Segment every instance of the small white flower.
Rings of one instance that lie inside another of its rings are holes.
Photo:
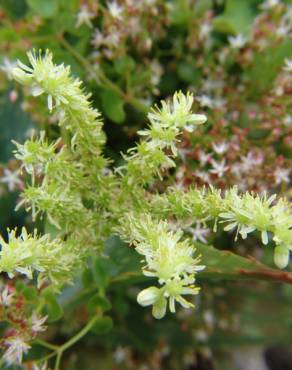
[[[206,310],[203,314],[203,318],[206,324],[211,327],[215,324],[215,317],[212,311],[210,310]]]
[[[282,37],[287,37],[289,34],[291,30],[291,25],[287,24],[283,24],[279,26],[276,30],[276,32],[277,36]]]
[[[253,168],[254,164],[252,160],[252,157],[249,152],[247,156],[241,156],[241,167],[243,172],[247,172],[251,169]]]
[[[204,23],[202,23],[201,27],[200,25],[199,35],[199,39],[202,40],[206,39],[210,34],[213,28],[211,24],[206,22]]]
[[[14,293],[9,291],[9,289],[7,285],[3,290],[0,295],[0,304],[4,305],[5,306],[10,306]]]
[[[228,143],[227,143],[223,141],[224,142],[218,143],[213,143],[212,145],[213,149],[217,154],[221,155],[225,153],[228,149],[229,147]]]
[[[4,170],[4,177],[3,175],[0,179],[0,182],[7,184],[9,192],[10,191],[14,191],[17,187],[18,186],[22,185],[22,182],[18,176],[18,171],[15,171],[13,172],[6,168]]]
[[[244,35],[240,34],[239,34],[235,36],[229,36],[228,39],[229,42],[231,47],[234,49],[239,49],[243,48],[246,44],[247,43],[247,39]]]
[[[281,168],[277,168],[274,172],[275,181],[277,185],[278,185],[284,182],[287,183],[289,183],[290,179],[289,178],[290,173],[290,169]]]
[[[223,108],[226,103],[226,100],[221,98],[218,98],[213,100],[213,104],[214,108],[219,108],[217,109]]]
[[[118,364],[122,363],[126,359],[127,355],[127,351],[126,348],[120,346],[114,351],[113,356],[114,361]]]
[[[195,333],[195,337],[198,341],[203,342],[207,342],[208,338],[208,334],[205,330],[201,329],[202,330],[197,330]]]
[[[284,125],[288,127],[292,127],[292,115],[286,115],[283,120]]]
[[[12,80],[13,78],[13,71],[14,69],[17,65],[17,61],[12,61],[12,62],[6,57],[4,57],[2,66],[1,64],[0,66],[0,70],[2,70],[6,75],[9,80]]]
[[[95,14],[89,10],[88,6],[83,4],[82,6],[81,4],[80,10],[77,15],[77,18],[75,26],[78,28],[83,24],[85,24],[89,27],[91,28],[92,27],[92,23],[91,21],[95,16]]]
[[[210,170],[211,173],[216,174],[219,178],[223,177],[224,173],[228,170],[228,166],[224,165],[226,164],[226,162],[224,158],[221,162],[215,161],[214,158],[211,162],[213,169]]]
[[[211,183],[210,175],[206,172],[202,171],[196,171],[194,174],[205,183]]]
[[[187,159],[187,155],[192,151],[189,149],[182,148],[178,150],[178,153],[182,161],[185,163]],[[176,175],[178,179],[182,179],[184,175],[184,170],[183,168],[179,168]]]
[[[20,337],[12,337],[10,338],[5,340],[4,343],[8,348],[4,354],[3,356],[3,360],[9,365],[17,364],[21,366],[23,355],[27,353],[31,346],[24,342],[24,340]]]
[[[103,44],[104,40],[104,39],[103,35],[100,30],[96,28],[94,32],[93,37],[91,43],[94,47],[98,48]]]
[[[260,156],[256,156],[251,152],[250,152],[246,155],[248,156],[241,156],[241,166],[242,172],[247,172],[251,170],[255,165],[259,165],[263,162],[263,158]]]
[[[200,104],[203,107],[213,108],[214,106],[214,100],[209,96],[204,94],[200,96],[195,97],[197,98],[196,99]]]
[[[117,19],[121,20],[122,18],[123,7],[119,5],[116,1],[111,1],[111,2],[107,4],[108,8],[109,11],[112,17]]]
[[[286,58],[285,61],[285,66],[284,64],[283,70],[288,72],[292,72],[292,59],[290,59]]]
[[[47,316],[42,317],[38,317],[36,313],[34,312],[32,316],[31,323],[31,327],[33,332],[41,332],[46,330],[46,327],[42,324],[47,320]]]
[[[273,90],[274,94],[277,96],[282,96],[284,93],[284,87],[282,86],[276,86]]]
[[[199,157],[200,165],[203,167],[211,160],[212,156],[210,153],[205,153],[205,152],[201,150],[199,153]]]
[[[202,223],[197,223],[195,227],[190,227],[185,230],[189,231],[192,235],[192,237],[194,241],[199,241],[206,244],[207,242],[206,237],[210,234],[210,230],[207,228],[203,228],[201,224]]]
[[[264,10],[271,9],[279,4],[280,4],[280,0],[267,0],[263,2],[260,6],[260,8]]]
[[[109,33],[104,39],[104,45],[105,45],[110,48],[114,48],[118,46],[120,42],[121,36],[120,31],[115,28],[112,28]]]
[[[33,364],[33,370],[46,370],[47,368],[47,363],[45,363],[41,365]]]
[[[157,61],[159,60],[153,60],[150,66],[151,74],[151,83],[155,86],[159,84],[161,77],[163,73],[163,69],[162,65]]]
[[[219,80],[215,80],[208,79],[204,80],[202,86],[202,90],[208,92],[213,91],[219,89],[220,89],[224,86],[223,81]]]
[[[237,177],[241,177],[243,171],[242,166],[240,163],[235,163],[231,165],[230,169],[232,174]]]

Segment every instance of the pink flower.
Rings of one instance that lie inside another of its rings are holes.
[[[228,149],[229,147],[228,143],[227,143],[223,141],[224,142],[218,143],[213,143],[212,145],[213,149],[217,154],[221,155],[225,153]]]
[[[14,294],[13,291],[6,286],[3,290],[0,295],[0,304],[4,305],[5,306],[10,306],[12,299]]]
[[[199,158],[200,164],[202,167],[206,165],[211,160],[212,156],[210,153],[205,153],[204,151],[200,151],[199,154]]]
[[[38,333],[36,332],[41,332],[46,330],[46,326],[43,326],[43,323],[46,321],[47,317],[47,316],[42,317],[38,317],[36,313],[34,312],[32,316],[31,323],[32,326],[31,327],[33,332]]]
[[[9,338],[3,342],[8,347],[6,351],[3,356],[3,360],[8,364],[6,365],[11,365],[16,364],[21,365],[22,361],[23,355],[27,353],[31,346],[26,343],[25,342],[22,337],[15,337],[17,336]]]
[[[289,177],[290,173],[290,169],[280,168],[276,168],[276,170],[274,172],[275,181],[277,185],[278,185],[284,182],[287,183],[289,183],[290,179]]]
[[[219,178],[223,177],[224,173],[228,170],[229,167],[224,165],[226,164],[226,162],[224,158],[221,162],[218,162],[213,159],[211,162],[213,169],[210,170],[211,173],[216,174]]]

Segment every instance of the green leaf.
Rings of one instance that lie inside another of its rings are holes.
[[[189,83],[193,83],[197,80],[199,76],[199,72],[197,68],[191,64],[187,62],[182,62],[178,64],[177,71],[179,77],[185,82]]]
[[[220,250],[213,247],[201,244],[197,244],[197,253],[201,254],[202,258],[201,263],[206,266],[205,270],[198,274],[198,278],[217,279],[228,279],[232,280],[243,279],[255,279],[268,280],[283,281],[282,271],[275,269],[273,269],[252,258],[245,258],[227,250]],[[289,277],[287,277],[287,281],[289,281]],[[290,277],[290,278],[292,282],[292,277]]]
[[[241,33],[246,34],[249,30],[254,17],[253,9],[249,1],[235,0],[227,0],[224,11],[224,13],[216,17],[213,22],[214,29],[219,32],[237,34]]]
[[[93,315],[97,313],[100,309],[103,312],[107,311],[111,309],[111,303],[104,297],[97,293],[92,297],[91,297],[87,303],[87,308],[90,314]]]
[[[19,280],[16,284],[16,288],[17,292],[22,293],[24,297],[28,300],[35,300],[38,296],[38,294],[36,288],[33,286],[28,286],[22,282],[20,281]]]
[[[96,334],[105,334],[109,332],[112,328],[113,327],[113,323],[112,319],[108,316],[104,316],[99,318],[98,319],[96,323],[95,323],[91,329],[92,332]]]
[[[274,82],[275,78],[281,69],[284,63],[284,58],[292,58],[292,40],[285,40],[285,41],[256,55],[251,69],[247,70],[247,76],[250,82],[251,89],[253,94],[264,91],[270,88]]]
[[[89,288],[93,286],[94,280],[93,274],[91,270],[87,268],[83,271],[82,276],[82,283],[84,287],[85,288]]]
[[[46,18],[51,18],[57,13],[59,6],[59,1],[57,0],[27,0],[27,3],[32,10]]]
[[[172,3],[171,21],[173,21],[170,23],[178,25],[182,27],[187,27],[187,26],[193,15],[191,11],[189,1],[187,0],[180,0]]]
[[[101,101],[103,109],[104,112],[107,117],[114,122],[119,124],[123,122],[125,119],[124,102],[120,96],[119,96],[115,93],[109,90],[102,90],[101,95]]]
[[[107,286],[109,281],[107,271],[105,267],[106,262],[105,261],[105,260],[101,258],[97,258],[94,262],[92,270],[93,275],[95,283],[96,283],[97,287],[103,290],[104,290],[106,286]]]
[[[44,223],[44,232],[45,234],[49,234],[52,238],[56,238],[60,234],[60,230],[55,226],[51,224],[47,218],[46,219]]]
[[[115,70],[121,75],[123,75],[130,72],[134,69],[135,65],[135,61],[130,56],[126,55],[122,57],[115,60],[114,63]]]
[[[130,247],[125,243],[117,236],[113,236],[106,241],[105,249],[105,253],[109,256],[111,262],[115,267],[115,275],[125,272],[129,273],[132,272],[139,272],[140,274],[141,268],[141,257],[134,249]]]
[[[51,322],[56,321],[62,317],[63,315],[63,309],[56,299],[56,295],[55,294],[49,286],[48,288],[44,289],[41,294],[42,296],[45,300],[46,305],[45,306],[45,312],[48,316],[48,321]]]
[[[26,3],[25,0],[5,0],[1,2],[0,3],[0,4],[5,10],[11,18],[15,20],[20,18],[24,16],[27,9]]]
[[[203,16],[206,11],[210,9],[211,11],[212,7],[212,0],[197,0],[195,3],[194,8],[196,16]]]
[[[30,117],[27,113],[24,113],[20,106],[21,101],[14,103],[14,104],[8,99],[8,94],[0,97],[0,128],[1,132],[0,139],[0,161],[5,162],[13,157],[13,150],[15,149],[15,145],[10,141],[13,139],[19,142],[23,142],[29,130],[34,127]]]
[[[253,129],[255,130],[251,130],[248,134],[248,138],[254,140],[261,140],[268,137],[271,133],[271,131],[267,129]]]

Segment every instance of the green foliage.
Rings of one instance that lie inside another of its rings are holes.
[[[147,193],[145,186],[152,183],[155,177],[162,178],[166,170],[175,166],[174,158],[177,154],[176,141],[182,129],[192,132],[196,126],[206,122],[206,116],[192,113],[193,96],[176,93],[171,102],[162,101],[162,108],[156,107],[148,114],[150,124],[148,129],[138,132],[144,139],[124,157],[126,164],[112,172],[103,167],[107,164],[101,153],[104,137],[98,112],[92,109],[88,100],[89,96],[83,94],[80,81],[71,79],[69,68],[53,63],[51,54],[47,52],[44,56],[28,53],[32,68],[20,63],[13,71],[13,77],[22,84],[31,86],[33,95],[47,94],[48,108],[60,117],[59,123],[69,134],[67,145],[58,150],[59,140],[49,145],[42,134],[39,140],[31,139],[23,145],[17,144],[18,149],[16,154],[32,177],[32,184],[24,190],[22,203],[31,210],[34,218],[40,213],[45,213],[52,224],[60,231],[51,242],[48,235],[37,238],[36,234],[28,235],[24,229],[18,239],[13,231],[9,234],[9,244],[2,239],[1,270],[7,272],[11,278],[17,270],[31,279],[34,271],[38,272],[39,286],[46,278],[57,288],[69,279],[85,260],[97,247],[101,248],[106,236],[116,231],[144,257],[143,275],[151,277],[156,277],[161,287],[152,286],[139,293],[137,300],[142,306],[153,305],[153,315],[158,319],[165,315],[168,297],[171,312],[175,312],[175,300],[185,307],[193,307],[181,296],[187,294],[197,294],[199,289],[194,286],[196,273],[204,268],[199,262],[199,257],[193,258],[195,249],[181,231],[171,231],[170,217],[185,218],[194,217],[200,220],[215,219],[215,229],[218,220],[227,224],[223,230],[237,229],[236,236],[240,234],[244,240],[254,230],[260,230],[263,244],[268,244],[268,232],[273,233],[273,239],[277,246],[275,250],[275,263],[282,268],[288,264],[292,238],[291,215],[288,204],[281,200],[273,206],[274,197],[258,196],[247,193],[240,196],[236,188],[229,190],[223,198],[219,191],[190,189],[187,193],[174,188],[162,195]],[[110,264],[107,259],[96,258],[93,263],[92,276],[97,288],[103,293],[109,283],[108,274]],[[163,217],[165,221],[153,218],[149,212]],[[43,173],[43,178],[38,185],[35,178]]]
[[[59,6],[59,0],[52,0],[48,1],[44,0],[27,0],[27,3],[30,8],[37,13],[47,18],[51,18],[55,15],[58,10]]]
[[[62,317],[64,312],[62,308],[58,302],[56,296],[50,287],[48,287],[42,291],[41,297],[45,299],[45,312],[48,316],[48,322],[52,322],[56,321]]]
[[[254,0],[200,1],[144,1],[84,1],[79,0],[19,1],[8,0],[1,3],[0,49],[5,54],[0,69],[23,86],[23,91],[0,78],[1,113],[0,159],[9,163],[0,167],[1,226],[4,231],[8,223],[13,230],[1,237],[0,267],[5,285],[0,287],[0,312],[3,321],[0,345],[5,351],[2,364],[25,362],[25,368],[45,369],[44,359],[56,369],[141,368],[145,365],[159,369],[182,369],[193,365],[195,351],[200,353],[197,366],[208,348],[212,349],[219,368],[226,369],[232,365],[221,362],[221,351],[247,344],[284,344],[290,341],[290,320],[291,291],[288,284],[275,287],[270,281],[292,283],[288,257],[292,246],[289,176],[291,137],[290,93],[291,71],[291,9],[285,3]],[[17,203],[17,209],[27,210],[33,216],[24,218],[22,211],[16,220],[8,209],[9,202]],[[13,63],[32,47],[44,50],[29,53],[30,66]],[[46,320],[50,328],[42,338],[64,344],[52,345],[36,338]],[[27,137],[33,121],[40,125],[40,132]],[[16,140],[15,160],[10,159],[11,139]],[[17,358],[12,351],[15,339],[22,350]],[[192,113],[202,108],[208,117],[207,125],[205,115]],[[13,229],[16,222],[28,228]],[[92,95],[84,90],[81,78]],[[195,92],[183,94],[180,89]],[[194,313],[188,309],[196,306]]]
[[[4,163],[9,160],[15,147],[12,142],[13,139],[21,142],[25,140],[25,133],[31,129],[35,127],[28,114],[24,114],[18,104],[16,106],[11,103],[6,94],[0,98],[0,113],[1,131],[0,144],[1,148],[0,157],[0,161]]]
[[[285,40],[285,41],[262,53],[257,54],[255,58],[255,63],[252,68],[248,71],[247,76],[249,78],[251,86],[251,91],[255,93],[259,93],[270,88],[273,81],[284,63],[284,59],[288,57],[292,57],[292,44],[291,40]]]
[[[244,34],[248,33],[254,16],[253,10],[251,2],[247,1],[235,0],[227,0],[223,14],[222,14],[215,18],[213,24],[215,29],[220,32],[224,33],[238,34]]]
[[[103,110],[104,111],[106,116],[116,123],[123,123],[124,119],[125,119],[124,104],[123,99],[113,92],[109,90],[103,90],[101,94],[101,99]]]

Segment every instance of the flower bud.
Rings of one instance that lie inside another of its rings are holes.
[[[281,269],[285,268],[288,264],[289,260],[289,251],[286,247],[282,246],[278,246],[275,248],[274,255],[274,261],[277,266]]]
[[[192,114],[191,117],[191,122],[198,125],[203,124],[207,121],[207,119],[206,115],[202,114]]]
[[[156,302],[160,294],[160,290],[158,288],[154,287],[150,287],[148,288],[143,290],[138,294],[137,298],[137,302],[142,306],[146,306],[154,304],[155,300]]]
[[[165,297],[161,296],[155,303],[153,306],[152,313],[152,314],[156,319],[160,319],[164,317],[166,312],[167,305],[167,301]]]

